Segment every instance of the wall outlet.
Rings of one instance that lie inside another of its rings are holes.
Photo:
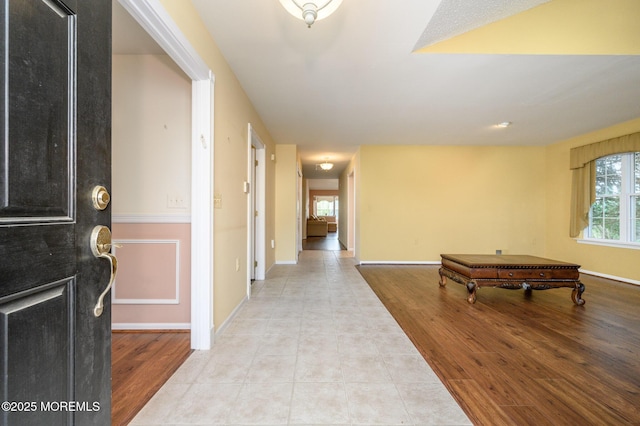
[[[272,239],[271,242],[271,248],[274,249],[275,247],[275,240]]]
[[[236,258],[235,261],[235,268],[236,272],[238,272],[240,268],[240,265],[239,258]]]

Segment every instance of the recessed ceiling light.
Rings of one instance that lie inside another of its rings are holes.
[[[501,128],[505,128],[509,127],[512,123],[512,122],[507,121],[496,124],[495,126]]]

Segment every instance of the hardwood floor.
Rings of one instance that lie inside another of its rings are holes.
[[[112,425],[127,425],[151,398],[187,358],[191,352],[190,345],[190,333],[186,332],[113,332],[112,337]]]
[[[473,422],[478,425],[613,425],[640,424],[640,287],[582,274],[580,279],[586,286],[584,306],[575,306],[570,297],[571,290],[566,288],[532,292],[528,297],[524,291],[488,288],[478,289],[478,301],[473,305],[467,304],[465,287],[450,280],[445,288],[439,288],[438,266],[398,266],[364,265],[359,267],[360,272]]]
[[[331,232],[325,237],[308,237],[302,241],[302,246],[303,250],[345,250],[344,246],[342,246],[338,238],[338,234],[335,232]]]

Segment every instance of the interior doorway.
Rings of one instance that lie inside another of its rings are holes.
[[[191,331],[191,349],[210,349],[213,341],[213,265],[211,261],[213,257],[213,104],[213,74],[160,3],[152,0],[118,0],[124,8],[192,81],[191,168]]]
[[[113,39],[112,72],[112,191],[113,253],[119,260],[118,273],[110,294],[112,303],[112,329],[117,330],[190,330],[190,235],[191,151],[190,142],[192,117],[191,108],[192,99],[191,80],[116,1],[113,5],[113,32],[120,34]]]
[[[307,186],[305,193],[305,203],[304,210],[306,213],[304,223],[306,227],[306,237],[302,242],[301,250],[325,250],[332,251],[347,250],[340,232],[341,203],[340,196],[340,181],[336,178],[325,178],[321,179],[306,179]]]
[[[347,214],[348,218],[347,229],[347,249],[350,251],[355,253],[356,235],[356,230],[355,228],[356,220],[355,185],[355,173],[353,170],[348,174],[347,189],[347,193],[348,197],[347,204]]]
[[[266,272],[266,160],[266,147],[253,127],[249,122],[248,127],[248,157],[247,174],[249,178],[247,189],[249,198],[247,215],[248,235],[247,245],[248,249],[247,256],[248,261],[247,268],[247,298],[251,297],[251,284],[253,280],[264,280]]]

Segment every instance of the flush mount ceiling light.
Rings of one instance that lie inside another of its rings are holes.
[[[328,171],[332,169],[334,165],[333,163],[329,163],[328,160],[328,156],[323,163],[316,165],[316,169],[318,169],[318,166],[321,170],[325,171]]]
[[[323,19],[330,15],[339,7],[343,0],[279,0],[283,7],[291,14],[297,18],[303,20],[307,25],[310,28],[315,21]]]
[[[512,123],[513,122],[506,121],[504,122],[502,122],[495,125],[495,127],[501,128],[505,128],[509,127]]]

